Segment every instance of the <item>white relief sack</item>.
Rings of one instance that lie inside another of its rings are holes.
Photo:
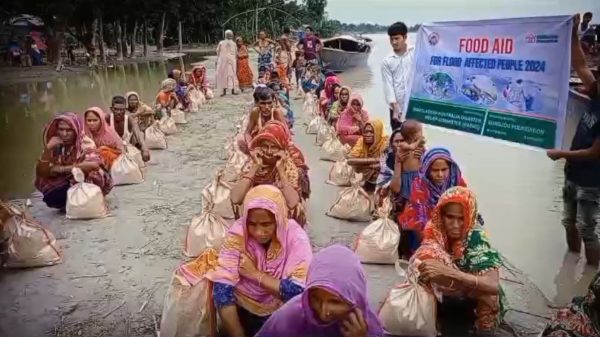
[[[89,219],[102,218],[107,216],[108,212],[104,196],[100,188],[94,184],[85,182],[85,176],[82,170],[78,168],[73,168],[72,173],[76,183],[67,190],[66,217],[69,219]]]
[[[331,217],[353,221],[370,221],[372,218],[372,201],[370,197],[361,186],[362,176],[361,174],[355,174],[351,181],[351,186],[340,191],[337,199],[327,212],[326,214]]]
[[[398,226],[389,216],[392,209],[392,203],[388,197],[383,202],[382,207],[377,210],[377,219],[364,228],[357,238],[355,248],[355,252],[363,263],[386,264],[394,264],[398,259],[398,247],[400,239],[400,231]]]
[[[335,162],[329,172],[328,179],[326,183],[337,186],[351,186],[351,180],[355,173],[353,167],[348,164],[346,159]]]
[[[145,144],[148,149],[152,149],[156,150],[165,149],[167,148],[167,143],[166,136],[161,130],[157,120],[145,130]]]

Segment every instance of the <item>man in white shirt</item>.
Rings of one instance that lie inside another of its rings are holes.
[[[414,56],[414,48],[409,48],[407,44],[407,36],[408,30],[406,25],[402,22],[397,22],[388,27],[388,33],[393,52],[383,60],[382,67],[382,74],[384,85],[384,93],[386,101],[390,108],[390,123],[393,129],[400,127],[401,121],[405,118],[406,112],[404,111],[406,102],[409,98],[407,95],[410,90],[412,78],[412,64]]]

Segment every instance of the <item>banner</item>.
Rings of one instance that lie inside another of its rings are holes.
[[[421,27],[417,36],[414,64],[414,74],[407,111],[407,118],[416,119],[424,123],[543,148],[560,147],[563,137],[569,88],[571,31],[573,22],[570,16],[544,17],[426,24]]]

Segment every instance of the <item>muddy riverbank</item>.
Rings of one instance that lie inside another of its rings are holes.
[[[250,96],[246,94],[213,101],[198,113],[189,114],[189,124],[180,127],[180,134],[168,137],[168,150],[153,151],[146,181],[140,185],[116,187],[108,197],[112,216],[104,219],[89,221],[69,221],[55,211],[46,208],[38,194],[33,195],[31,212],[54,233],[64,254],[64,262],[57,266],[27,270],[2,270],[0,274],[0,336],[29,337],[54,336],[155,336],[153,318],[161,313],[164,294],[172,271],[182,259],[182,241],[191,217],[200,211],[200,191],[211,179],[216,169],[225,164],[219,157],[225,138],[235,133],[235,126]]]
[[[117,187],[108,197],[112,216],[104,219],[89,221],[69,221],[55,211],[45,207],[37,193],[33,195],[32,213],[54,233],[65,256],[64,263],[51,267],[28,270],[3,270],[0,276],[0,335],[21,337],[120,336],[155,337],[154,319],[159,320],[164,296],[172,270],[184,259],[181,252],[184,235],[191,217],[200,211],[200,191],[212,178],[216,170],[225,164],[220,155],[225,139],[233,134],[244,107],[251,97],[248,93],[216,99],[199,113],[189,114],[189,124],[180,127],[181,132],[169,138],[169,149],[162,151],[153,151],[146,182],[140,185]],[[310,171],[313,194],[308,204],[309,233],[314,251],[333,243],[340,243],[351,247],[357,235],[367,223],[351,223],[327,217],[325,212],[335,199],[340,188],[324,184],[331,163],[319,160],[319,149],[313,145],[313,137],[304,134],[302,124],[308,120],[301,112],[299,101],[294,102],[297,118],[295,141],[305,154]],[[536,316],[548,316],[547,302],[541,293],[521,274],[504,273],[508,281],[503,282],[509,296],[510,309],[508,320],[524,335],[531,336],[545,320]],[[364,265],[369,279],[369,300],[375,308],[379,307],[390,287],[401,281],[395,273],[393,266]]]

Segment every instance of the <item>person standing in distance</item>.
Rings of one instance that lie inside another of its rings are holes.
[[[397,22],[388,27],[388,34],[393,51],[393,53],[387,56],[382,63],[382,76],[384,84],[384,93],[386,101],[390,109],[390,123],[393,130],[401,126],[401,121],[405,119],[406,112],[404,110],[405,104],[412,80],[412,65],[414,57],[414,48],[407,45],[407,39],[408,27],[402,22]]]

